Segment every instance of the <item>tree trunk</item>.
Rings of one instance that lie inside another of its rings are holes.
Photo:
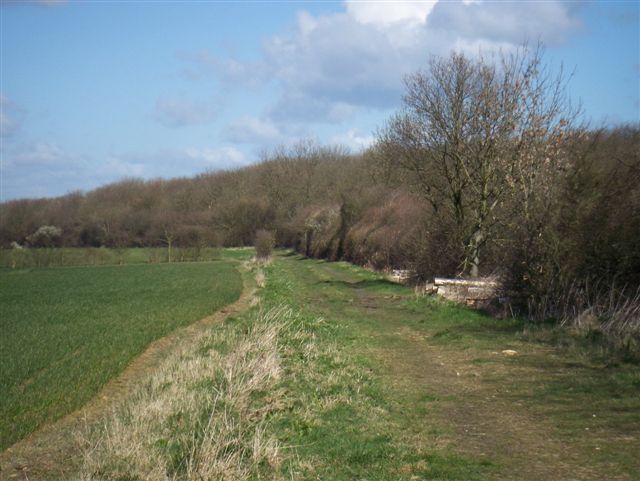
[[[307,257],[311,257],[311,247],[312,235],[313,231],[308,229],[305,232],[305,256]]]
[[[478,227],[474,233],[471,240],[470,245],[468,256],[468,261],[467,261],[470,266],[470,274],[473,279],[479,277],[480,253],[481,248],[484,240],[484,235],[481,227]]]

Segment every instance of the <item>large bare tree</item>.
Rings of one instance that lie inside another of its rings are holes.
[[[540,185],[552,170],[560,168],[560,142],[576,115],[566,96],[566,76],[561,72],[553,73],[543,65],[541,48],[530,49],[525,46],[514,53],[472,57],[453,52],[448,58],[432,57],[426,69],[410,75],[405,79],[406,88],[402,108],[378,134],[377,146],[382,155],[410,171],[413,184],[428,202],[435,214],[452,219],[456,227],[455,242],[459,243],[461,255],[460,272],[474,276],[479,276],[482,250],[493,238],[496,226],[504,212],[505,200],[518,209],[523,224],[531,223],[532,196],[540,191]]]

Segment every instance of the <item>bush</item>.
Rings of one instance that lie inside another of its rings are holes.
[[[58,246],[62,231],[60,228],[52,225],[42,225],[31,235],[26,238],[32,247],[54,247]]]
[[[262,230],[258,230],[256,233],[255,240],[256,256],[261,259],[265,259],[270,257],[272,253],[273,249],[275,245],[275,236],[272,231]]]

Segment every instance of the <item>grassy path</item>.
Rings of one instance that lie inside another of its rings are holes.
[[[281,434],[307,463],[295,473],[298,479],[427,479],[618,480],[639,479],[640,465],[640,376],[636,365],[607,365],[596,360],[563,352],[550,346],[528,341],[521,334],[523,326],[513,321],[497,321],[468,310],[429,299],[416,299],[408,289],[388,283],[375,275],[349,265],[284,257],[271,268],[272,299],[287,298],[296,308],[310,316],[319,316],[332,328],[318,331],[318,343],[333,343],[333,358],[306,367],[334,379],[335,386],[318,386],[341,393],[363,388],[325,410],[320,402],[308,401],[310,408],[280,422]],[[303,382],[289,388],[300,398],[311,387]],[[339,374],[348,366],[359,371],[360,377]],[[506,349],[517,350],[517,356],[506,357],[501,352]]]

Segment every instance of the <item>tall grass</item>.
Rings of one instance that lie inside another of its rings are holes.
[[[265,312],[256,311],[255,318],[246,330],[216,329],[196,341],[182,346],[163,362],[161,368],[99,426],[81,433],[80,439],[84,455],[84,463],[76,480],[114,480],[130,479],[154,481],[171,480],[223,480],[236,481],[276,472],[282,461],[281,447],[276,439],[267,433],[268,416],[279,404],[278,391],[273,389],[282,373],[279,345],[279,333],[291,319],[291,310],[276,308]]]
[[[558,320],[561,325],[572,329],[577,332],[592,336],[596,333],[600,334],[608,343],[617,348],[621,348],[635,356],[640,355],[640,287],[636,289],[620,288],[615,285],[602,285],[598,283],[582,283],[572,282],[558,285],[555,289],[549,289],[549,293],[529,305],[529,309],[532,314],[533,318],[542,320],[552,318]]]

